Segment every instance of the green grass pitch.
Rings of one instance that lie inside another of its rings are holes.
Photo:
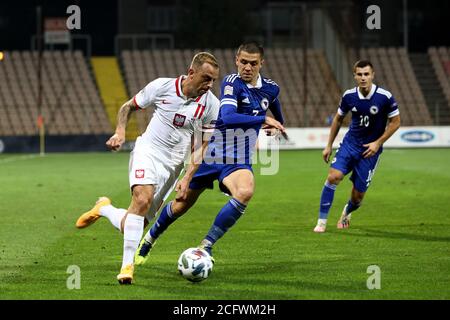
[[[73,225],[80,214],[91,207],[98,196],[108,195],[117,207],[127,207],[129,203],[128,174],[128,153],[51,154],[44,156],[0,155],[0,299],[277,299],[286,300],[309,299],[450,299],[450,174],[448,168],[450,161],[450,149],[423,149],[419,150],[385,150],[363,206],[354,213],[350,230],[337,230],[335,224],[349,195],[351,184],[347,178],[337,189],[329,220],[328,233],[315,235],[312,231],[316,221],[320,195],[328,167],[321,159],[321,150],[280,152],[280,172],[273,176],[261,176],[256,165],[256,192],[244,216],[217,244],[214,251],[216,263],[209,279],[193,285],[177,274],[177,258],[183,250],[198,244],[209,228],[217,212],[228,199],[216,189],[205,192],[191,211],[170,227],[159,240],[147,265],[136,268],[134,286],[120,286],[115,279],[121,265],[122,237],[104,217],[88,229],[78,230]],[[366,283],[371,274],[366,271],[371,264],[380,267],[381,289],[368,290]],[[67,282],[71,274],[66,271],[73,264],[80,268],[80,289],[67,289]]]

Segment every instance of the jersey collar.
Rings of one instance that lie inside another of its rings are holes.
[[[260,74],[258,74],[258,77],[256,86],[251,85],[253,84],[247,83],[246,84],[249,89],[250,88],[256,88],[258,89],[262,87],[262,78]]]
[[[375,93],[377,87],[373,82],[371,88],[371,89],[369,93],[366,97],[363,96],[359,89],[359,87],[356,87],[359,99],[364,100],[370,100],[374,93]]]
[[[193,100],[198,103],[203,95],[201,95],[195,98],[189,98],[189,99],[183,94],[182,87],[182,80],[186,78],[188,76],[184,75],[182,75],[175,79],[175,88],[177,96],[185,100]]]
[[[182,91],[182,85],[181,87],[182,81],[183,79],[187,77],[184,75],[180,75],[175,81],[175,88],[177,96],[183,98],[183,99],[187,99],[184,95]]]

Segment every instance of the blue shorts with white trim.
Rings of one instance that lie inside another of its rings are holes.
[[[213,184],[214,180],[218,180],[220,189],[225,193],[230,194],[229,190],[222,183],[223,179],[229,175],[233,172],[242,169],[246,169],[252,172],[252,166],[249,164],[210,164],[202,163],[195,174],[190,183],[189,189],[199,190],[204,188],[213,189]]]
[[[335,156],[332,161],[331,167],[340,171],[345,175],[352,171],[352,174],[350,178],[356,190],[362,193],[367,191],[375,172],[382,150],[381,148],[375,155],[369,158],[364,158],[360,149],[352,148],[348,143],[342,142],[336,152]]]

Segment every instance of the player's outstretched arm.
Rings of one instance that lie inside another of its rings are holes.
[[[106,145],[110,150],[114,151],[118,151],[125,141],[125,135],[127,123],[130,116],[132,112],[136,110],[137,107],[132,98],[130,100],[123,104],[121,108],[119,109],[117,117],[117,123],[115,133],[106,143]]]
[[[330,132],[327,145],[322,152],[322,155],[325,162],[328,163],[330,159],[332,152],[332,146],[337,135],[342,125],[343,120],[345,116],[341,116],[339,113],[336,113],[331,125]]]
[[[388,124],[385,131],[381,137],[375,141],[368,144],[364,144],[363,146],[368,148],[363,152],[363,154],[364,158],[368,158],[376,154],[381,146],[397,131],[400,126],[401,121],[400,119],[400,115],[398,115],[388,119]]]

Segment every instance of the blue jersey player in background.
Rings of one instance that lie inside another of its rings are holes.
[[[332,146],[342,124],[344,117],[350,111],[352,115],[350,127],[332,160],[327,179],[323,188],[320,201],[319,218],[313,232],[324,233],[326,228],[328,214],[332,204],[336,187],[348,173],[352,172],[351,179],[353,186],[350,199],[344,208],[341,216],[337,224],[337,228],[342,229],[349,227],[352,212],[359,208],[366,192],[374,175],[382,150],[383,143],[389,139],[400,126],[400,117],[397,104],[390,92],[373,84],[374,74],[373,66],[369,61],[361,60],[354,65],[353,72],[358,86],[345,92],[331,126],[328,143],[322,153],[324,161],[328,164],[332,151]]]
[[[214,133],[209,142],[203,162],[187,172],[177,185],[177,194],[175,199],[167,204],[162,210],[158,218],[142,240],[135,256],[136,265],[143,264],[147,259],[150,251],[156,240],[167,228],[173,222],[182,215],[193,205],[204,190],[212,188],[215,180],[219,181],[220,189],[232,197],[218,213],[210,229],[199,246],[211,253],[212,246],[234,225],[244,212],[254,192],[254,178],[251,163],[252,153],[255,147],[257,136],[262,126],[268,130],[278,130],[284,133],[283,118],[278,98],[279,88],[277,84],[271,80],[261,76],[260,71],[264,60],[264,52],[262,47],[255,42],[241,44],[236,55],[236,65],[239,73],[226,76],[221,85],[221,106]],[[266,110],[270,110],[275,118],[266,115]]]

